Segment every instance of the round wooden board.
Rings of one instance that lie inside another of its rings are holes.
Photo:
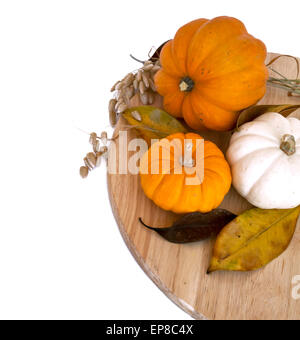
[[[292,242],[286,252],[267,266],[260,270],[246,273],[228,272],[218,272],[207,275],[206,273],[211,257],[214,240],[210,240],[186,245],[180,245],[169,243],[155,233],[142,227],[138,221],[141,216],[147,224],[161,227],[170,225],[178,216],[172,213],[164,211],[152,203],[144,194],[141,188],[138,175],[112,175],[108,174],[108,189],[113,212],[122,235],[129,249],[136,260],[145,272],[162,291],[177,305],[196,319],[227,320],[300,320],[300,300],[292,299],[293,277],[300,274],[300,221]],[[300,104],[300,98],[288,97],[286,92],[277,88],[269,87],[266,95],[259,104]],[[236,193],[233,188],[220,206],[235,213],[240,213],[249,208],[249,204]],[[297,71],[296,63],[290,58],[281,58],[273,64],[274,68],[288,77],[295,78]],[[201,134],[206,138],[215,142],[224,152],[227,147],[230,134],[210,132]],[[125,121],[120,120],[116,129],[121,131]],[[132,129],[129,133],[129,140],[136,136]],[[268,60],[277,55],[269,53]]]

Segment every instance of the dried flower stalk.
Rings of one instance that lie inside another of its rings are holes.
[[[138,94],[143,105],[149,105],[153,104],[155,95],[157,93],[154,81],[154,77],[157,72],[161,67],[159,60],[152,61],[150,60],[145,61],[141,61],[132,56],[131,57],[135,60],[142,63],[144,65],[135,72],[127,74],[123,79],[115,83],[111,89],[111,92],[115,92],[114,96],[115,98],[110,100],[108,109],[109,111],[110,123],[113,128],[116,125],[119,115],[123,113],[130,106],[130,101],[134,95]]]
[[[93,152],[91,152],[87,153],[83,160],[85,165],[80,167],[80,176],[83,178],[87,178],[90,171],[101,165],[102,158],[106,159],[107,161],[108,153],[108,149],[107,145],[108,141],[113,140],[108,138],[107,133],[106,131],[103,131],[100,136],[100,137],[94,132],[90,133],[89,141],[93,148]],[[102,147],[101,145],[102,142]]]
[[[279,78],[273,77],[269,77],[268,82],[268,84],[274,87],[280,88],[287,91],[289,96],[300,96],[300,79],[298,79],[300,71],[300,64],[298,59],[292,56],[288,55],[279,55],[271,60],[267,65],[270,69],[273,72],[279,76]],[[270,66],[276,61],[280,58],[282,58],[283,57],[291,58],[296,62],[297,66],[297,74],[296,79],[289,79],[276,70]]]
[[[134,72],[128,73],[123,79],[116,82],[111,88],[111,92],[114,92],[114,98],[109,101],[108,107],[110,123],[113,128],[116,125],[118,118],[130,105],[130,101],[134,95],[138,94],[142,103],[145,105],[149,105],[153,104],[156,92],[157,93],[154,81],[154,76],[161,67],[159,59],[152,57],[151,60],[141,61],[132,56],[133,59],[143,64],[141,68]],[[114,139],[118,138],[118,135],[112,139],[108,139],[107,133],[105,131],[101,133],[100,138],[94,131],[90,135],[89,141],[92,146],[94,152],[90,152],[83,158],[84,166],[80,166],[80,176],[84,178],[88,177],[89,172],[100,166],[102,159],[103,158],[107,160],[108,152],[107,142]],[[128,126],[128,130],[134,127]]]

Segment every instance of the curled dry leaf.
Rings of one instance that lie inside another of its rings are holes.
[[[145,227],[151,230],[155,231],[161,236],[168,241],[174,243],[188,243],[201,241],[214,236],[218,234],[223,227],[237,217],[237,216],[226,210],[220,209],[216,209],[207,214],[197,213],[199,212],[186,215],[182,217],[178,220],[171,226],[167,228],[154,228],[147,225],[143,222],[141,218],[139,220],[143,225]]]
[[[149,54],[149,58],[150,58],[149,60],[153,62],[157,61],[158,59],[159,61],[161,51],[164,46],[169,40],[165,42],[158,47],[152,55],[151,58]]]
[[[145,227],[151,230],[155,231],[161,236],[168,241],[174,243],[188,243],[200,241],[214,236],[218,234],[224,226],[237,217],[232,213],[222,209],[216,209],[209,213],[203,214],[198,212],[189,214],[184,216],[175,222],[172,226],[165,228],[154,228],[147,225],[143,222],[141,218],[139,220]]]
[[[220,233],[216,241],[211,262],[208,273],[220,270],[233,271],[251,271],[256,270],[264,266],[282,254],[287,248],[294,234],[298,217],[300,213],[300,207],[288,210],[272,210],[252,209],[247,211],[239,216],[225,227]]]
[[[237,129],[238,131],[239,127],[246,123],[250,122],[262,115],[269,112],[274,112],[279,113],[285,117],[287,117],[295,111],[300,108],[300,105],[290,105],[286,104],[288,105],[261,105],[253,106],[249,108],[242,111],[238,119],[237,124]]]
[[[123,114],[123,116],[131,126],[135,127],[142,135],[148,141],[152,139],[159,139],[164,138],[170,135],[179,132],[187,133],[187,129],[175,118],[170,115],[164,111],[158,108],[150,106],[140,106],[127,109]]]

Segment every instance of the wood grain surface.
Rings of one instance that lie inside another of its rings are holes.
[[[299,220],[295,235],[287,251],[272,263],[260,270],[246,273],[228,272],[218,272],[208,275],[206,273],[211,257],[214,240],[210,240],[186,245],[178,245],[169,243],[153,232],[142,227],[138,221],[139,216],[149,225],[163,227],[167,226],[178,217],[172,213],[164,211],[156,206],[145,196],[140,186],[140,180],[138,175],[108,175],[108,188],[112,209],[121,233],[127,246],[138,263],[145,272],[162,291],[177,305],[196,319],[225,320],[300,320],[300,300],[292,299],[293,277],[300,274],[300,224]],[[268,86],[267,94],[259,104],[300,104],[300,98],[286,96],[288,92]],[[235,213],[240,213],[251,207],[232,187],[221,206]],[[288,58],[282,58],[274,63],[272,67],[288,77],[296,78],[296,62]],[[215,142],[223,151],[227,149],[230,133],[222,133],[210,132],[200,134],[205,138]],[[118,124],[116,131],[124,129],[124,122],[121,118]],[[129,139],[136,137],[136,133],[132,130],[128,132]],[[155,105],[160,106],[162,101],[158,100]],[[268,59],[275,56],[275,54],[269,54]]]

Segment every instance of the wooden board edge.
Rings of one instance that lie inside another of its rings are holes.
[[[107,174],[107,186],[109,199],[113,214],[120,233],[128,249],[135,260],[144,272],[159,289],[176,305],[185,312],[189,315],[196,320],[209,320],[208,318],[194,310],[194,308],[186,303],[186,302],[180,299],[171,292],[164,284],[159,278],[158,276],[154,274],[148,266],[132,244],[123,226],[115,204],[115,201],[112,196],[111,184],[110,180],[113,175]]]

